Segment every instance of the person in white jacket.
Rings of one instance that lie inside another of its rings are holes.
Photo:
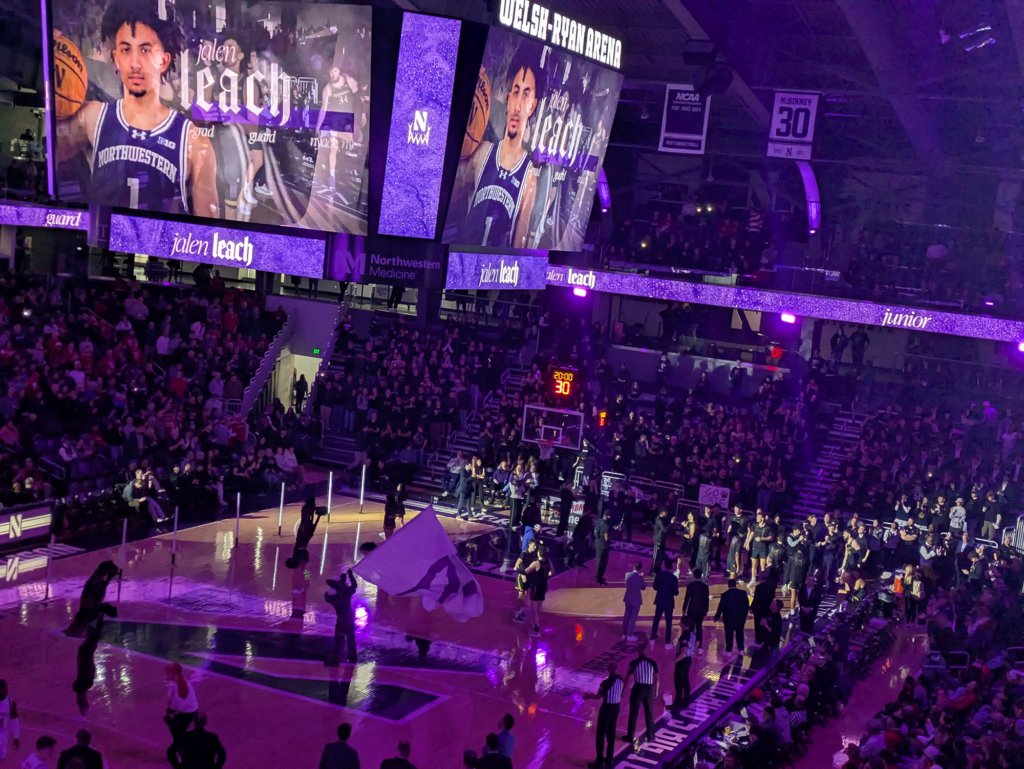
[[[9,740],[13,738],[15,750],[20,747],[20,725],[16,703],[10,696],[7,684],[5,680],[0,679],[0,760],[6,758]]]
[[[178,663],[173,663],[166,668],[167,676],[167,707],[164,721],[168,725],[175,743],[185,733],[193,721],[198,710],[198,703],[194,687],[185,678],[182,666]]]

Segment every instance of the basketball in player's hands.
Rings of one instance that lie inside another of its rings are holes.
[[[57,119],[62,120],[72,117],[84,103],[88,82],[88,76],[83,56],[75,44],[65,37],[59,35],[54,42],[54,84]]]
[[[485,69],[481,67],[478,78],[473,101],[467,123],[467,127],[461,151],[461,158],[466,159],[474,153],[483,139],[489,120],[491,97],[491,86]]]

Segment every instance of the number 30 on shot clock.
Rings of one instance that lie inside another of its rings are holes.
[[[573,391],[576,373],[576,369],[566,368],[557,368],[553,373],[551,380],[551,393],[556,397],[564,398],[572,395]]]

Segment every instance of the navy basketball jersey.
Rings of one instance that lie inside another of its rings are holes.
[[[347,76],[343,75],[341,81],[340,85],[336,87],[329,82],[327,86],[328,90],[326,104],[327,111],[346,112],[352,112],[352,98],[353,94],[348,82]]]
[[[466,223],[467,245],[498,246],[511,246],[514,233],[514,226],[518,216],[527,175],[533,164],[526,151],[513,169],[502,169],[499,161],[502,142],[491,145],[477,177],[476,188]]]
[[[93,143],[92,198],[113,206],[181,213],[188,213],[186,185],[188,140],[191,121],[175,110],[171,110],[165,120],[152,131],[133,128],[127,123],[122,110],[122,100],[113,104],[104,104],[97,121]]]

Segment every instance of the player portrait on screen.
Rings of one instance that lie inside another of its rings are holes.
[[[622,82],[622,76],[575,55],[501,29],[491,28],[484,52],[445,225],[443,242],[454,245],[578,251],[582,246],[596,191],[596,180],[604,156]]]
[[[57,195],[61,200],[365,235],[368,216],[368,129],[372,8],[332,4],[265,2],[230,3],[222,0],[196,5],[178,0],[52,0],[54,35],[54,104],[58,118],[55,144]]]
[[[529,233],[529,225],[537,189],[537,175],[531,159],[531,149],[523,142],[542,95],[544,75],[538,61],[523,52],[509,64],[504,132],[497,142],[481,141],[460,172],[466,180],[472,180],[472,187],[468,195],[463,232],[467,244],[487,246],[508,246],[525,249]]]
[[[87,101],[71,116],[57,123],[57,157],[60,162],[83,152],[91,168],[91,197],[108,205],[219,217],[219,205],[216,192],[216,159],[209,140],[194,130],[190,119],[161,103],[160,92],[164,81],[173,70],[184,45],[181,32],[174,23],[159,18],[155,0],[111,0],[101,19],[101,40],[110,47],[112,60],[123,85],[123,97],[113,102]]]

